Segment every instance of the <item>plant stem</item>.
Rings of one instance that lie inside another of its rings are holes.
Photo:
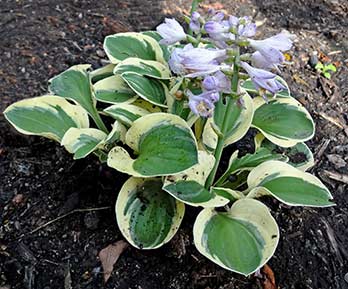
[[[98,112],[96,111],[93,116],[93,119],[98,128],[107,134],[110,132],[108,130],[101,118]]]
[[[233,104],[234,104],[233,98],[231,96],[226,98],[226,103],[227,101],[225,113],[221,130],[222,134],[221,136],[218,136],[217,144],[214,155],[215,159],[215,163],[213,168],[206,182],[205,186],[208,190],[213,183],[215,178],[215,177],[220,161],[224,147],[225,135],[228,129],[228,125],[232,116],[230,112]],[[238,95],[239,71],[239,47],[238,52],[234,60],[233,70],[232,85],[231,84],[232,91],[232,95]]]
[[[196,11],[200,2],[204,1],[202,0],[193,0],[191,6],[190,14],[192,15],[192,13]]]

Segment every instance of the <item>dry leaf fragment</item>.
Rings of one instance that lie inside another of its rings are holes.
[[[113,270],[113,267],[124,250],[128,247],[128,243],[122,240],[121,240],[109,245],[100,251],[98,256],[102,264],[103,269],[104,273],[104,282],[106,283],[110,277]]]
[[[273,272],[271,268],[266,264],[262,269],[262,274],[264,278],[263,284],[263,288],[266,289],[277,289],[276,283],[275,281],[275,277]]]

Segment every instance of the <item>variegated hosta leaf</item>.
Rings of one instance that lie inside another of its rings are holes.
[[[93,85],[95,98],[99,101],[107,103],[115,104],[120,103],[132,103],[137,99],[137,95],[133,91],[122,78],[120,75],[112,75],[97,82]]]
[[[104,49],[108,57],[112,63],[116,64],[130,57],[135,57],[146,60],[155,60],[165,64],[166,63],[163,57],[163,52],[160,46],[156,40],[150,36],[139,33],[131,32],[126,32],[107,36],[104,41]]]
[[[152,113],[162,112],[162,108],[151,103],[147,101],[140,98],[138,98],[135,102],[131,103],[134,105],[144,109],[149,112]]]
[[[293,98],[286,98],[270,99],[267,104],[262,97],[253,98],[255,111],[252,123],[253,126],[261,131],[264,136],[272,142],[282,147],[289,147],[293,146],[299,142],[303,142],[312,138],[315,130],[315,125],[308,111],[297,101]]]
[[[91,85],[89,75],[87,71],[91,65],[87,64],[85,65],[76,65],[72,67],[51,79],[50,80],[49,90],[54,94],[65,98],[70,99],[79,104],[87,111],[99,127],[105,131],[107,131],[106,127],[104,126],[96,109],[96,104],[91,91]]]
[[[133,104],[119,103],[121,104],[115,104],[105,109],[104,112],[108,115],[119,121],[128,127],[131,126],[134,121],[141,117],[150,113],[150,112],[140,107]]]
[[[93,84],[97,82],[113,75],[114,75],[113,71],[115,67],[115,64],[107,64],[107,65],[92,71],[89,73],[91,82]]]
[[[103,131],[97,129],[91,128],[70,128],[65,134],[61,142],[61,143],[66,149],[70,153],[74,154],[74,159],[80,159],[85,157],[97,149],[102,146],[104,141],[107,136]]]
[[[281,153],[289,158],[288,164],[289,164],[303,171],[305,171],[314,166],[314,158],[312,153],[308,146],[304,143],[297,143],[295,146],[287,148],[283,148],[276,145],[264,138],[259,145],[269,150],[273,153]],[[258,134],[255,138],[261,138]]]
[[[126,181],[118,195],[116,205],[116,216],[118,225],[123,235],[129,243],[138,248],[143,249],[152,249],[157,248],[168,242],[174,236],[178,229],[184,216],[185,208],[184,204],[172,197],[161,189],[162,183],[160,179],[148,179],[132,177]]]
[[[235,202],[235,201],[246,197],[244,195],[242,192],[223,187],[211,187],[211,193],[227,199],[230,201]]]
[[[156,40],[158,43],[162,38],[157,31],[145,31],[141,33],[148,36],[149,36]],[[167,45],[159,44],[163,52],[163,56],[165,60],[165,61],[169,61],[170,57],[171,54],[168,46]]]
[[[194,242],[199,252],[220,266],[227,269],[247,276],[261,268],[273,255],[277,246],[279,239],[279,229],[274,219],[271,215],[267,207],[257,200],[247,199],[242,199],[235,202],[228,212],[217,212],[211,209],[207,208],[201,211],[196,220],[194,226]]]
[[[136,73],[130,72],[122,73],[122,77],[133,91],[142,98],[147,101],[158,106],[167,107],[166,102],[167,98],[169,97],[169,93],[168,89],[165,84],[160,81],[161,80],[153,79],[149,78]]]
[[[108,165],[120,171],[134,176],[141,177],[163,176],[175,174],[183,171],[198,163],[197,143],[190,128],[184,120],[177,116],[163,113],[153,113],[142,117],[133,122],[126,135],[126,144],[134,150],[137,156],[137,159],[132,159],[127,151],[121,147],[116,147],[110,151],[108,159]]]
[[[190,168],[178,174],[166,176],[164,180],[163,189],[179,200],[193,206],[214,207],[225,206],[229,201],[229,199],[217,195],[212,191],[206,189],[204,185],[208,176],[214,165],[215,161],[214,156],[204,151],[198,151],[198,163]]]
[[[120,141],[123,143],[125,143],[125,137],[127,130],[127,128],[120,122],[116,120],[111,131],[105,140],[105,144],[110,145],[111,145],[119,141]]]
[[[71,127],[80,128],[85,128],[89,127],[89,121],[87,113],[83,108],[77,105],[73,105],[63,98],[56,96],[47,95],[44,96],[27,99],[19,101],[9,106],[4,112],[5,118],[20,132],[27,135],[37,135],[46,137],[60,142],[64,135]]]
[[[279,76],[277,76],[277,80],[281,82],[281,83],[287,88],[275,94],[275,97],[278,98],[291,97],[290,90],[285,80]],[[242,83],[241,87],[247,91],[249,93],[256,96],[257,95],[259,94],[254,85],[251,79],[247,79]],[[273,95],[268,92],[267,95],[271,97]]]
[[[217,133],[223,134],[225,140],[224,145],[226,146],[235,142],[239,140],[246,134],[250,127],[254,112],[252,98],[246,93],[243,94],[242,99],[244,103],[244,108],[238,102],[238,100],[230,100],[233,101],[232,110],[227,113],[230,114],[229,122],[224,125],[225,132],[223,132],[224,115],[227,108],[223,102],[222,97],[216,104],[213,118],[208,119],[205,126],[203,133],[203,142],[209,150],[215,149],[217,142],[218,137]]]
[[[287,157],[272,151],[266,148],[260,148],[253,154],[247,154],[239,158],[238,157],[238,151],[235,151],[230,158],[227,170],[217,182],[217,184],[222,185],[224,184],[224,180],[226,180],[228,176],[245,170],[250,170],[264,162],[270,160],[276,160],[287,161]]]
[[[145,60],[138,58],[128,58],[117,64],[114,70],[114,74],[120,74],[131,72],[141,75],[155,78],[160,79],[169,79],[171,74],[169,68],[165,65],[160,62],[151,60]]]
[[[247,197],[254,198],[264,195],[272,195],[280,201],[288,205],[295,206],[302,206],[323,207],[335,205],[330,201],[332,197],[331,193],[319,179],[312,175],[304,172],[286,163],[278,161],[267,161],[253,169],[250,173],[247,180],[248,186],[251,190]]]

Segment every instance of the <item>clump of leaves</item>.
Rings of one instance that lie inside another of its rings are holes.
[[[256,25],[250,17],[237,17],[211,10],[204,17],[194,10],[199,1],[193,1],[191,18],[187,18],[189,29],[187,33],[175,19],[167,19],[154,31],[121,33],[105,37],[104,48],[110,64],[93,71],[88,64],[74,66],[50,80],[48,95],[22,100],[11,105],[4,112],[6,118],[19,132],[30,135],[40,135],[57,141],[78,159],[94,154],[109,166],[130,176],[118,193],[116,208],[117,223],[123,235],[132,246],[143,249],[155,249],[168,242],[177,231],[184,216],[186,206],[202,207],[193,226],[194,242],[200,253],[224,268],[246,275],[255,272],[271,258],[279,242],[279,229],[268,208],[259,200],[261,196],[270,196],[290,206],[328,207],[333,205],[331,193],[318,178],[306,172],[314,163],[312,153],[304,142],[312,138],[315,132],[315,125],[309,113],[293,96],[285,81],[275,73],[284,62],[284,52],[292,48],[292,35],[284,32],[263,40],[255,40]],[[244,155],[235,150],[230,157],[227,169],[221,176],[217,176],[223,149],[244,137],[251,128],[259,130],[254,140],[254,151]]]
[[[317,71],[325,77],[325,78],[330,79],[331,79],[332,74],[336,72],[337,70],[336,66],[333,64],[332,63],[324,64],[323,63],[319,61],[315,66],[316,71]]]

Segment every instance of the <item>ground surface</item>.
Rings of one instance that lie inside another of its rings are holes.
[[[96,255],[102,248],[122,238],[115,223],[113,206],[119,189],[126,177],[104,166],[99,166],[94,158],[76,162],[56,143],[37,137],[25,137],[18,134],[0,117],[0,288],[24,288],[49,289],[68,288],[69,272],[73,288],[202,289],[263,288],[262,281],[255,277],[246,278],[226,271],[208,261],[197,252],[192,243],[192,220],[199,211],[190,209],[177,236],[167,246],[155,251],[140,251],[130,247],[122,254],[108,283],[103,286],[101,265]],[[283,76],[288,80],[293,93],[311,112],[317,124],[317,134],[309,144],[315,154],[318,165],[311,171],[323,180],[333,193],[337,206],[325,209],[290,208],[273,201],[269,202],[281,229],[281,240],[275,255],[269,263],[274,272],[279,287],[283,289],[331,289],[348,288],[343,278],[348,271],[348,199],[347,184],[332,179],[332,173],[347,175],[348,131],[347,76],[348,40],[346,35],[348,6],[347,1],[263,0],[240,0],[217,3],[216,8],[223,8],[232,13],[252,15],[259,21],[267,20],[260,29],[267,35],[285,28],[299,37],[292,54],[292,65],[284,70]],[[175,14],[187,9],[187,1],[121,0],[98,0],[61,1],[45,0],[25,1],[2,0],[0,10],[0,110],[16,100],[45,94],[48,79],[72,65],[80,63],[92,63],[95,68],[103,63],[102,41],[105,35],[127,30],[144,30],[152,28],[166,15]],[[326,81],[317,74],[309,64],[313,51],[320,51],[339,64],[339,69],[331,81]],[[77,209],[111,207],[97,211],[75,212],[37,231],[33,231],[49,221]]]

